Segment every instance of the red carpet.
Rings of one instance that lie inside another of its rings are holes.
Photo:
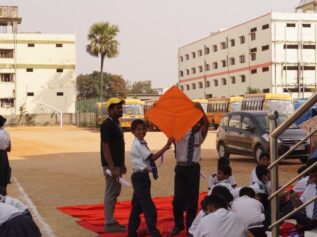
[[[76,217],[80,219],[77,223],[83,227],[94,232],[98,233],[102,237],[123,237],[127,236],[127,232],[119,233],[104,233],[103,227],[104,223],[103,204],[97,204],[95,205],[83,205],[75,206],[59,207],[58,209],[62,212],[71,216]],[[169,197],[162,197],[152,198],[155,204],[158,212],[157,226],[163,236],[168,234],[173,227],[174,221],[173,223],[172,201],[173,197],[171,196]],[[117,203],[115,211],[115,217],[119,222],[121,224],[127,225],[130,212],[131,201],[125,201]],[[142,220],[139,233],[140,236],[147,236],[144,220],[142,216]],[[201,193],[199,197],[199,204],[204,197],[207,193]],[[179,236],[187,236],[184,230]]]

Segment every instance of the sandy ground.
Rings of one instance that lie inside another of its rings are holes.
[[[6,129],[11,133],[12,145],[12,151],[9,155],[14,177],[20,184],[33,202],[40,214],[56,236],[65,237],[72,237],[76,236],[87,237],[97,236],[94,232],[87,231],[75,223],[76,219],[59,212],[56,208],[60,206],[101,203],[103,201],[104,179],[100,163],[99,146],[99,131],[70,127],[61,128],[55,127],[19,127]],[[173,182],[175,161],[173,157],[173,151],[169,150],[165,156],[165,161],[159,172],[159,179],[152,183],[152,196],[158,196],[173,195]],[[215,147],[215,131],[210,131],[202,147],[202,170],[205,174],[209,175],[216,170],[216,164],[218,156]],[[252,158],[236,156],[231,156],[231,163],[233,173],[237,180],[238,186],[249,184],[250,173],[256,164]],[[296,160],[283,162],[280,166],[280,175],[282,183],[294,175],[301,164]],[[150,148],[154,150],[160,149],[166,142],[165,136],[159,132],[149,132],[146,137]],[[130,180],[131,170],[131,164],[128,155],[133,137],[128,131],[125,135],[126,145],[126,162],[128,169],[126,179]],[[9,194],[22,200],[26,199],[18,192],[17,183],[13,182],[9,187]],[[132,188],[123,188],[120,200],[130,200],[132,195]],[[207,179],[201,178],[200,191],[207,191]],[[40,224],[43,236],[47,236],[45,226]]]

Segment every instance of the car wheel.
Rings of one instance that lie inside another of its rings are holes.
[[[218,145],[218,151],[219,157],[224,157],[229,158],[230,154],[229,154],[225,145],[223,142],[220,142]]]
[[[308,162],[308,157],[300,157],[300,161],[304,164],[306,164],[307,160]]]
[[[254,156],[257,162],[259,162],[261,156],[263,152],[263,149],[261,145],[257,145],[254,151]]]

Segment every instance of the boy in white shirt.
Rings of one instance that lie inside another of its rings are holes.
[[[154,161],[161,157],[166,150],[170,149],[172,142],[171,138],[161,150],[154,154],[150,151],[144,138],[146,134],[146,123],[140,119],[135,119],[131,125],[131,130],[135,137],[131,149],[131,157],[133,173],[132,174],[131,179],[134,190],[132,200],[132,205],[129,219],[128,230],[128,237],[137,237],[137,231],[141,221],[140,216],[142,212],[144,214],[146,225],[149,232],[152,237],[162,237],[156,226],[157,216],[156,208],[152,200],[150,191],[151,183],[149,175],[152,171],[154,179],[157,179],[157,170]]]
[[[263,193],[269,195],[271,191],[270,190],[270,173],[266,166],[262,165],[258,165],[256,168],[256,173],[257,179],[250,187],[254,190],[256,194],[259,193]]]
[[[260,165],[264,166],[268,166],[270,163],[270,159],[267,153],[262,153],[259,159],[257,166]],[[251,178],[250,185],[252,185],[258,181],[258,179],[256,173],[256,167],[252,170],[251,174]]]
[[[211,186],[209,191],[208,194],[209,196],[212,192],[212,189],[216,186],[223,186],[227,188],[230,192],[234,192],[232,191],[234,190],[229,180],[229,178],[232,173],[231,167],[228,165],[223,165],[219,167],[218,166],[217,175],[217,182]]]
[[[200,222],[194,235],[194,237],[247,237],[247,230],[243,222],[240,217],[235,214],[227,209],[227,205],[224,199],[218,195],[212,194],[206,198],[206,207],[205,211],[207,215],[202,218]]]

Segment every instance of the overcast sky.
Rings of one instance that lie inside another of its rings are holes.
[[[77,54],[77,74],[89,73],[95,70],[99,70],[100,60],[86,53],[87,35],[89,28],[93,23],[106,21],[119,26],[120,32],[118,37],[120,53],[118,57],[106,60],[104,70],[111,73],[122,75],[125,79],[133,81],[142,80],[151,80],[154,87],[169,87],[177,82],[177,51],[178,47],[209,35],[209,33],[241,23],[269,12],[293,12],[295,7],[301,0],[197,0],[1,0],[0,5],[15,5],[19,7],[19,14],[23,19],[18,31],[22,32],[63,33],[72,33],[76,34]]]

